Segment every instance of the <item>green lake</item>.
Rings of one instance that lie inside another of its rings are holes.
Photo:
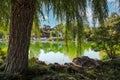
[[[30,45],[29,56],[29,58],[35,57],[42,61],[44,61],[48,64],[51,63],[56,63],[63,64],[68,62],[72,62],[72,61],[75,57],[86,56],[87,56],[94,59],[100,59],[100,55],[99,55],[100,53],[99,52],[95,52],[95,51],[91,49],[91,45],[92,43],[85,42],[87,43],[82,43],[82,49],[81,53],[77,53],[76,50],[76,43],[74,42],[68,42],[68,49],[63,42],[55,42],[53,41],[49,42],[51,41],[47,42],[42,42],[34,41],[34,42],[32,41]],[[9,45],[5,42],[0,42],[0,47],[3,51],[7,53],[7,45]]]
[[[90,48],[91,44],[92,43],[84,43],[82,47],[82,53],[80,54],[79,52],[79,55],[76,51],[76,47],[75,44],[76,46],[75,42],[68,42],[68,48],[66,48],[65,44],[62,42],[32,42],[30,48],[30,53],[29,57],[31,58],[32,57],[37,57],[39,60],[44,61],[48,64],[51,63],[56,63],[63,64],[67,62],[72,62],[73,58],[83,56],[87,56],[94,59],[100,59],[99,52],[96,52]]]

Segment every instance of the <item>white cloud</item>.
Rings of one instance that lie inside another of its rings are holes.
[[[108,2],[115,2],[117,0],[108,0]]]
[[[92,18],[92,12],[91,8],[87,8],[87,9],[86,13],[89,20],[93,19]]]
[[[48,20],[48,16],[44,15],[46,16],[44,16],[45,20]]]
[[[92,12],[91,8],[87,8],[86,15],[87,13],[87,18],[90,25],[91,27],[92,23]]]
[[[89,22],[89,26],[92,27],[95,25],[93,25],[92,16],[92,11],[90,7],[88,7],[86,12],[88,21]],[[97,25],[99,24],[97,20],[95,26],[97,26],[99,26]]]

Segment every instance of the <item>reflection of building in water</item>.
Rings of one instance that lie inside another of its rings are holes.
[[[49,39],[45,37],[41,37],[40,40],[41,41],[47,41]]]
[[[58,45],[58,49],[62,48],[62,42],[59,42]]]
[[[53,41],[58,41],[56,40],[62,41],[64,39],[61,37],[52,37],[48,40]]]

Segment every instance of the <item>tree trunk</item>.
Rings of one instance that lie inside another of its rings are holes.
[[[31,32],[33,20],[35,9],[35,4],[36,0],[11,0],[11,17],[10,30],[9,41],[8,50],[7,61],[5,69],[5,72],[19,72],[21,73],[25,71],[28,67],[28,58],[29,52],[28,54],[29,49],[30,41]]]

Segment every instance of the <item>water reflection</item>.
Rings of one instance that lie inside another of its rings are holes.
[[[70,58],[67,56],[60,52],[54,52],[50,51],[52,52],[46,52],[45,54],[45,51],[43,49],[41,50],[40,51],[39,57],[38,55],[39,60],[44,61],[48,64],[51,63],[56,63],[63,64],[67,62],[70,63],[68,62],[72,62]]]
[[[31,44],[30,49],[30,58],[33,57],[37,57],[40,59],[38,60],[45,61],[47,64],[52,63],[58,63],[63,64],[67,62],[70,63],[68,62],[72,62],[73,58],[83,56],[87,56],[91,58],[98,59],[100,59],[99,52],[94,52],[96,51],[92,50],[91,51],[90,44],[86,43],[83,44],[82,53],[83,54],[80,54],[76,53],[76,49],[75,44],[74,42],[69,42],[69,49],[70,50],[66,51],[66,47],[62,42],[58,43],[50,43],[52,42],[48,43],[50,42],[46,43],[42,43],[38,42],[37,43]]]
[[[52,63],[57,63],[61,64],[68,63],[72,62],[72,58],[71,60],[68,55],[64,55],[66,54],[60,52],[56,52],[50,51],[51,52],[46,52],[42,49],[41,48],[40,53],[38,56],[38,59],[42,61],[45,61],[47,64]],[[83,56],[87,56],[94,59],[100,59],[99,52],[94,52],[96,51],[91,50],[91,47],[89,50],[85,50],[84,54],[83,55]]]
[[[96,52],[90,48],[88,49],[90,50],[85,50],[83,56],[88,56],[90,58],[96,59],[100,59],[100,55],[99,54],[101,53],[97,52]]]

